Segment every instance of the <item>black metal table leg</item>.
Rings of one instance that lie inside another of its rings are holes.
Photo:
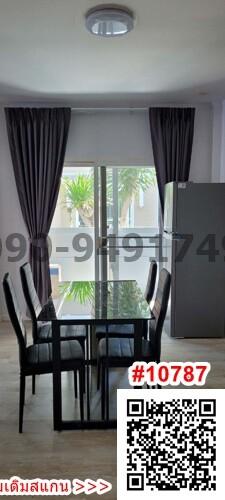
[[[109,422],[109,365],[108,361],[109,347],[108,325],[106,322],[106,363],[105,367],[106,375],[106,422]]]
[[[87,396],[86,394],[87,400],[87,419],[89,422],[90,418],[90,393],[89,374],[89,358],[90,354],[89,349],[89,339],[90,341],[89,334],[90,327],[88,324],[86,327],[86,351],[87,355],[86,364],[86,378]]]
[[[61,431],[62,413],[62,395],[61,382],[60,357],[61,359],[60,352],[60,326],[57,320],[52,320],[52,345],[53,367],[53,420],[54,430]]]
[[[139,320],[134,322],[134,361],[140,361],[142,358],[142,332],[143,322]],[[138,389],[141,387],[137,386],[134,386],[134,389]]]
[[[142,335],[143,321],[141,320],[137,320],[133,322],[134,326],[134,361],[140,361],[142,356]]]

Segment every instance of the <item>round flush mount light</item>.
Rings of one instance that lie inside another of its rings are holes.
[[[105,37],[115,37],[122,36],[126,34],[132,30],[134,26],[134,17],[133,12],[126,8],[109,4],[111,5],[101,5],[91,9],[88,11],[85,17],[86,27],[93,35]]]

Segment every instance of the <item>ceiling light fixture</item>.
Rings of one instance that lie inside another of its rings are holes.
[[[134,26],[134,17],[133,12],[126,8],[120,6],[108,4],[109,5],[101,5],[91,9],[86,13],[85,19],[86,27],[93,35],[105,37],[114,37],[121,36],[126,34],[132,30]]]

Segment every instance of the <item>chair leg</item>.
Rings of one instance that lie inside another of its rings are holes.
[[[78,394],[77,389],[77,371],[74,371],[74,391],[75,399],[76,399]]]
[[[86,388],[85,390],[86,384],[86,376],[85,369],[84,367],[83,376],[83,393],[85,393],[85,392]]]
[[[32,394],[35,395],[36,384],[35,383],[35,375],[32,375]]]
[[[25,396],[25,377],[26,376],[22,375],[20,377],[20,388],[19,407],[19,433],[22,433],[23,427],[23,415]]]
[[[80,407],[80,416],[82,422],[84,419],[84,397],[83,399],[84,392],[84,368],[81,368],[79,371],[79,389]]]
[[[100,376],[101,366],[99,360],[97,363],[97,390],[101,389],[100,388]]]
[[[148,320],[144,321],[143,322],[143,336],[145,340],[147,340],[148,334]]]
[[[86,358],[86,338],[83,338],[79,340],[80,344],[85,356],[85,360]],[[84,380],[84,385],[83,390],[85,394],[85,382]],[[75,397],[77,397],[76,395]]]
[[[24,377],[24,390],[23,401],[23,405],[25,405],[25,398],[26,384],[26,377]]]
[[[86,344],[86,339],[84,338],[81,343],[82,348],[85,355],[86,348],[85,350]]]
[[[105,388],[106,390],[105,383],[105,368],[104,364],[101,364],[101,412],[102,420],[104,420],[105,416]]]

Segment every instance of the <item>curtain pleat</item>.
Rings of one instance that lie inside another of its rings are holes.
[[[47,239],[55,209],[59,191],[69,129],[71,114],[70,108],[5,108],[8,137],[16,184],[23,217],[29,234],[30,244],[30,251],[29,255],[35,286],[42,305],[46,304],[51,293],[51,282],[50,278],[48,244]]]
[[[188,181],[190,168],[193,141],[195,112],[195,108],[149,108],[150,127],[154,159],[158,184],[162,213],[164,206],[164,187],[167,182],[176,181],[184,182]]]

